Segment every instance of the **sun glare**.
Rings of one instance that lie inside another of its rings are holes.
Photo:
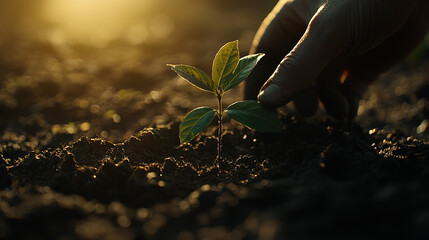
[[[114,0],[48,0],[46,4],[44,15],[49,23],[53,26],[52,31],[48,33],[48,38],[55,42],[60,43],[66,39],[67,41],[88,44],[101,48],[107,45],[111,41],[119,38],[123,38],[132,44],[139,44],[143,42],[147,39],[148,32],[150,29],[150,21],[144,17],[152,10],[152,5],[153,1],[127,0],[122,1]]]

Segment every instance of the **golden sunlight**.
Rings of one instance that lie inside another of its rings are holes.
[[[125,0],[126,1],[108,0],[47,0],[44,10],[44,17],[53,27],[47,34],[47,38],[55,43],[62,43],[65,41],[75,43],[91,44],[95,47],[102,48],[112,41],[118,39],[122,39],[127,41],[132,44],[141,44],[147,39],[148,31],[150,27],[145,17],[149,12],[153,11],[153,1]]]

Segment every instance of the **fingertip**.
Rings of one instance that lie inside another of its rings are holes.
[[[352,120],[357,116],[359,107],[359,103],[361,99],[362,99],[370,84],[374,81],[376,77],[374,76],[369,76],[371,77],[366,76],[366,78],[358,77],[355,75],[351,75],[353,76],[348,77],[341,87],[343,95],[344,95],[348,102],[349,106],[349,111],[348,120]]]
[[[357,93],[351,89],[345,88],[343,90],[345,96],[347,100],[349,105],[349,109],[348,120],[353,120],[357,115],[359,107],[359,103],[362,98],[363,93]]]
[[[274,107],[281,106],[284,101],[284,97],[282,88],[278,85],[274,83],[271,84],[262,89],[258,96],[258,100],[263,104],[265,105]]]

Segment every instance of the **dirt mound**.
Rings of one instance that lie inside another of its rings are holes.
[[[308,124],[284,115],[286,131],[280,134],[256,134],[250,131],[235,129],[224,137],[225,161],[217,168],[213,163],[217,143],[213,137],[203,136],[189,144],[177,147],[177,123],[158,129],[148,129],[119,143],[83,137],[69,145],[36,153],[32,152],[10,164],[2,158],[2,186],[5,191],[1,192],[2,237],[6,239],[18,239],[68,236],[72,238],[97,239],[193,239],[258,239],[261,235],[273,239],[309,239],[381,237],[422,239],[428,234],[427,227],[429,223],[427,203],[429,196],[423,189],[429,188],[429,144],[427,140],[410,137],[406,138],[397,133],[374,130],[368,135],[356,124]]]

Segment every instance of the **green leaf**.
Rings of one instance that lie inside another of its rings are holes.
[[[264,55],[265,54],[256,54],[252,55],[246,56],[240,59],[238,64],[237,67],[234,72],[221,80],[220,85],[223,90],[226,91],[234,87],[246,79],[258,62]]]
[[[227,107],[225,111],[231,118],[241,123],[247,127],[258,131],[265,132],[278,132],[282,131],[282,123],[275,112],[270,110],[263,107],[259,102],[255,101],[248,100],[234,103]]]
[[[200,89],[206,91],[213,92],[215,91],[217,87],[215,87],[213,82],[210,78],[204,71],[199,69],[192,66],[184,65],[175,65],[170,64],[166,65],[168,66],[180,76],[186,80],[192,85]]]
[[[213,62],[212,71],[212,78],[215,86],[219,86],[219,84],[222,80],[224,78],[233,72],[236,68],[238,64],[239,60],[238,40],[231,42],[224,45],[217,53]]]
[[[185,143],[191,140],[199,133],[203,130],[210,124],[214,117],[216,111],[210,108],[206,107],[200,107],[193,110],[187,114],[182,122],[179,127],[179,131],[180,143]]]

